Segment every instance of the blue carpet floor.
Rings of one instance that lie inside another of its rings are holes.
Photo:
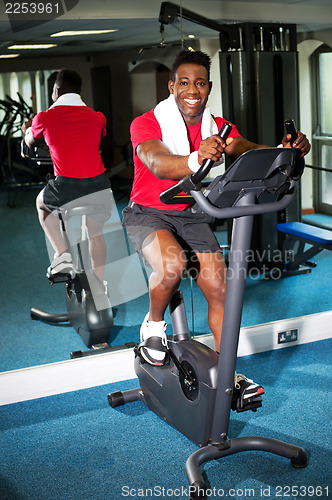
[[[108,405],[107,396],[109,392],[137,387],[136,381],[132,380],[71,393],[0,407],[0,500],[118,500],[122,498],[175,500],[188,498],[188,487],[184,467],[188,456],[196,450],[196,446],[152,413],[139,401],[112,410]],[[279,439],[305,448],[309,456],[309,465],[303,469],[294,469],[287,459],[262,452],[245,452],[208,463],[204,466],[206,482],[216,493],[209,498],[296,498],[315,499],[332,497],[331,469],[332,449],[331,420],[331,358],[332,339],[246,357],[238,359],[238,371],[249,374],[265,386],[264,404],[257,412],[231,413],[229,437],[259,435]]]
[[[30,307],[37,307],[52,312],[65,312],[66,308],[63,284],[50,285],[44,273],[49,264],[44,234],[39,225],[35,208],[35,192],[21,192],[17,198],[15,208],[9,208],[6,204],[6,197],[4,193],[0,194],[0,220],[1,242],[0,263],[1,267],[0,286],[1,335],[0,340],[0,372],[70,359],[70,352],[87,350],[80,337],[71,326],[63,324],[53,325],[30,320]],[[247,281],[242,322],[242,326],[249,326],[272,321],[332,310],[332,294],[327,292],[331,287],[332,252],[326,250],[314,258],[318,265],[307,275],[301,275],[279,280],[264,281],[261,276],[250,276]],[[110,342],[114,346],[130,342],[138,342],[140,325],[148,309],[148,294],[144,293],[136,298],[118,305],[114,309],[115,317]],[[194,316],[194,330],[196,334],[208,333],[206,303],[198,287],[194,285],[193,290]],[[187,278],[182,281],[181,287],[184,293],[189,326],[192,330],[191,281]],[[117,207],[120,213],[127,202],[126,197],[117,197]],[[221,244],[227,243],[226,231],[217,234]],[[168,314],[165,320],[169,322]]]
[[[141,403],[137,402],[115,409],[109,407],[106,396],[109,392],[137,387],[135,379],[115,384],[0,407],[0,500],[118,500],[122,498],[169,499],[188,498],[188,487],[184,469],[185,462],[196,446],[153,414]],[[279,439],[304,447],[309,453],[309,467],[299,470],[293,469],[286,459],[261,452],[247,452],[205,464],[206,483],[216,488],[210,498],[327,498],[332,496],[331,466],[332,452],[331,427],[331,352],[332,339],[237,359],[237,370],[261,382],[266,391],[263,406],[255,413],[231,414],[229,436],[260,435]],[[44,237],[37,220],[34,205],[34,194],[26,193],[18,198],[16,208],[8,208],[0,198],[1,251],[0,300],[1,316],[0,367],[2,371],[69,359],[70,351],[85,349],[81,339],[70,326],[54,326],[30,320],[30,307],[35,306],[59,312],[65,307],[62,287],[49,285],[43,273],[49,263]],[[332,252],[324,251],[314,259],[319,264],[309,275],[293,277],[278,281],[267,281],[259,277],[248,278],[242,322],[243,326],[332,310],[331,279]],[[144,294],[129,302],[118,305],[111,340],[112,345],[138,340],[139,326],[147,309],[148,297]],[[197,287],[194,287],[195,333],[206,333],[206,306]],[[189,324],[192,325],[190,279],[182,281]]]

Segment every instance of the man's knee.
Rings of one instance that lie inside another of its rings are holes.
[[[51,212],[51,210],[45,205],[43,196],[44,190],[42,190],[38,195],[36,199],[36,206],[37,210],[41,215],[42,211],[46,216],[50,214]]]
[[[154,275],[153,282],[157,278],[159,283],[166,289],[171,290],[176,290],[179,285],[185,269],[186,267],[186,261],[179,256],[177,258],[174,254],[172,257],[164,254],[157,268],[154,268]]]
[[[221,268],[212,276],[208,273],[204,277],[204,270],[205,269],[201,270],[198,282],[199,286],[207,298],[215,302],[224,302],[226,293],[226,272]]]
[[[184,260],[180,258],[176,260],[173,259],[165,262],[164,271],[164,280],[167,286],[171,288],[177,287],[180,282],[184,272],[186,268],[186,264]]]
[[[44,190],[40,191],[36,198],[36,204],[37,210],[39,209],[43,209],[41,208],[46,205],[44,205],[43,196]]]
[[[87,229],[88,239],[92,239],[98,236],[103,236],[103,230],[104,222],[100,222],[96,221],[90,217],[87,217]]]

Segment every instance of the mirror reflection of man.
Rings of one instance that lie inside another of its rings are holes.
[[[23,124],[22,129],[25,135],[25,141],[28,147],[33,148],[44,138],[49,148],[54,168],[55,178],[49,180],[47,184],[37,196],[36,205],[40,223],[55,252],[53,260],[48,270],[49,274],[53,275],[60,273],[70,272],[73,266],[72,257],[69,251],[60,231],[59,219],[53,212],[75,199],[98,193],[98,204],[105,204],[105,215],[98,214],[87,217],[87,228],[92,269],[99,280],[103,283],[106,254],[106,248],[103,232],[103,224],[109,217],[111,206],[111,186],[100,153],[100,144],[102,139],[106,134],[106,119],[102,113],[97,112],[85,105],[80,96],[82,80],[77,72],[62,68],[57,74],[53,89],[52,98],[54,103],[48,110],[40,112],[30,121]]]

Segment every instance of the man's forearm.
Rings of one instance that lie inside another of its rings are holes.
[[[179,180],[190,172],[188,165],[188,156],[175,155],[160,141],[147,141],[140,144],[137,148],[137,153],[139,158],[146,167],[159,179],[166,179]]]
[[[154,159],[149,162],[151,172],[159,179],[164,179],[179,180],[181,179],[190,172],[188,165],[188,157],[184,156],[176,155],[168,153],[159,153],[154,155]]]
[[[35,139],[33,135],[30,126],[26,131],[24,138],[26,145],[30,148],[32,148],[38,145],[39,144],[41,139]]]

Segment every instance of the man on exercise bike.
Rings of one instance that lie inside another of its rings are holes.
[[[164,314],[172,296],[178,288],[185,268],[193,274],[208,303],[208,325],[214,337],[216,351],[219,352],[226,290],[226,268],[218,242],[210,227],[213,218],[205,214],[192,213],[185,203],[165,205],[160,201],[159,194],[187,175],[198,170],[205,158],[220,164],[224,152],[234,160],[248,150],[269,147],[251,142],[242,137],[234,125],[226,142],[216,134],[226,120],[212,115],[207,104],[212,85],[210,81],[210,57],[201,51],[193,52],[183,50],[178,53],[172,67],[172,78],[169,82],[170,96],[150,111],[136,118],[131,125],[131,137],[134,153],[135,173],[130,202],[123,212],[123,223],[136,248],[153,271],[149,279],[149,310],[141,327],[141,342],[150,337],[160,337],[162,345],[167,344]],[[265,393],[263,388],[242,375],[235,374],[235,386],[244,398]],[[165,351],[143,347],[141,353],[147,363],[161,366],[165,359]],[[302,156],[309,152],[310,145],[305,135],[299,132],[293,146],[300,149]],[[282,139],[282,147],[290,147],[290,134]]]
[[[47,184],[37,197],[36,204],[40,223],[55,252],[53,261],[48,269],[48,276],[60,273],[69,273],[73,267],[72,258],[60,231],[60,226],[56,211],[60,208],[73,200],[91,195],[98,192],[98,205],[105,205],[105,214],[98,214],[87,217],[87,228],[92,269],[97,278],[103,283],[106,249],[103,233],[103,225],[110,215],[112,199],[110,180],[106,174],[100,152],[100,144],[102,139],[106,134],[106,119],[102,113],[96,112],[85,105],[80,96],[82,80],[77,72],[62,68],[57,74],[53,89],[52,97],[54,104],[46,111],[38,113],[32,120],[23,124],[22,129],[25,135],[25,142],[29,148],[36,147],[43,137],[49,148],[51,157],[54,167],[55,178],[49,180]]]

